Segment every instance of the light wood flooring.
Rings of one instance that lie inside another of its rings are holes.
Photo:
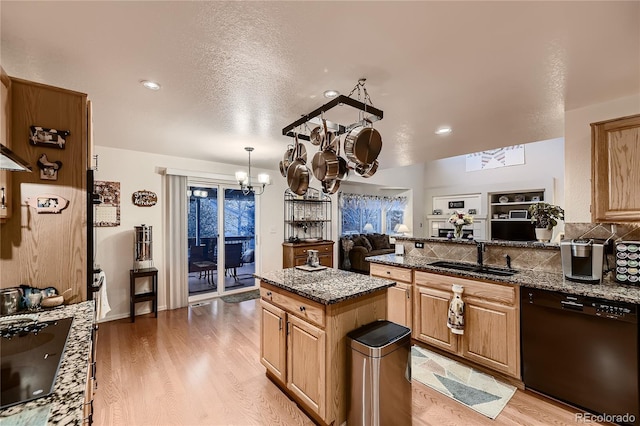
[[[150,315],[139,316],[133,324],[126,319],[100,324],[97,341],[97,387],[94,403],[94,425],[312,425],[311,420],[265,376],[265,370],[259,360],[259,301],[255,300],[228,304],[217,298],[207,305],[159,312],[157,319]],[[415,381],[413,385],[413,425],[574,425],[577,410],[527,391],[518,390],[496,420],[491,420]]]

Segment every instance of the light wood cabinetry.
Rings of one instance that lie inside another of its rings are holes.
[[[617,222],[640,221],[640,172],[638,166],[640,162],[640,115],[635,115],[591,124],[592,136],[592,222]]]
[[[386,305],[386,291],[380,291],[357,298],[326,306],[302,297],[262,281],[260,290],[261,296],[261,338],[260,357],[269,377],[274,381],[312,417],[317,424],[342,424],[346,421],[349,377],[347,373],[348,348],[346,334],[361,326],[385,317]]]
[[[309,243],[283,243],[283,269],[306,264],[308,254],[308,250],[318,250],[318,253],[320,264],[329,267],[333,268],[333,241],[319,241],[321,242]]]
[[[412,329],[413,317],[412,313],[413,311],[413,272],[411,269],[403,268],[380,264],[371,263],[370,268],[370,275],[393,280],[396,281],[396,286],[387,289],[387,315],[386,319]]]
[[[519,287],[513,285],[466,279],[418,271],[414,271],[415,289],[414,324],[413,337],[418,340],[455,354],[474,362],[518,379],[520,378],[519,313]],[[462,297],[465,303],[465,322],[464,335],[453,334],[447,327],[448,307],[453,294],[451,288],[453,284],[463,285],[464,291]]]
[[[11,80],[0,66],[1,94],[1,116],[0,141],[6,148],[11,148]],[[11,205],[12,196],[11,187],[11,172],[4,170],[0,170],[0,223],[3,223],[11,217],[12,210]]]
[[[1,287],[11,287],[21,284],[43,287],[53,285],[61,292],[71,289],[65,296],[66,303],[76,303],[87,299],[87,186],[86,182],[87,160],[87,95],[72,91],[10,77],[11,83],[11,150],[34,167],[33,173],[12,172],[9,203],[12,209],[11,218],[1,225],[0,269],[2,273]],[[64,150],[54,146],[34,145],[30,143],[30,126],[39,126],[69,131]],[[26,205],[26,201],[43,194],[53,194],[69,200],[69,206],[57,214],[39,214]],[[63,165],[58,173],[57,180],[42,180],[36,163],[42,154],[46,154],[49,161],[60,161]]]

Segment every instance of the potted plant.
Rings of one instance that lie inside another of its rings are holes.
[[[538,241],[549,242],[554,228],[558,224],[558,220],[564,220],[564,211],[561,207],[543,202],[540,202],[530,205],[529,210],[531,221],[534,224],[536,233],[536,237]]]

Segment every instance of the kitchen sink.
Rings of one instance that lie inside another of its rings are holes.
[[[492,275],[501,276],[511,276],[517,273],[515,270],[502,268],[485,266],[481,266],[473,264],[455,262],[447,261],[438,261],[430,264],[430,266],[433,266],[457,270],[481,273]]]

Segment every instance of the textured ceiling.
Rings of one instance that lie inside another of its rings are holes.
[[[246,163],[245,146],[254,146],[253,164],[275,170],[290,139],[280,135],[283,127],[326,102],[322,92],[332,87],[347,95],[362,76],[367,78],[366,86],[375,107],[384,110],[384,119],[375,125],[384,137],[380,168],[402,166],[487,149],[564,136],[564,111],[640,92],[640,2],[169,2],[38,2],[1,1],[1,63],[9,75],[88,93],[94,105],[94,132],[97,145],[238,164]],[[328,119],[356,122],[358,111],[342,105],[326,115]],[[143,88],[138,81],[145,79],[159,81],[163,88],[155,93]],[[433,133],[440,125],[451,125],[455,131],[445,137]]]

